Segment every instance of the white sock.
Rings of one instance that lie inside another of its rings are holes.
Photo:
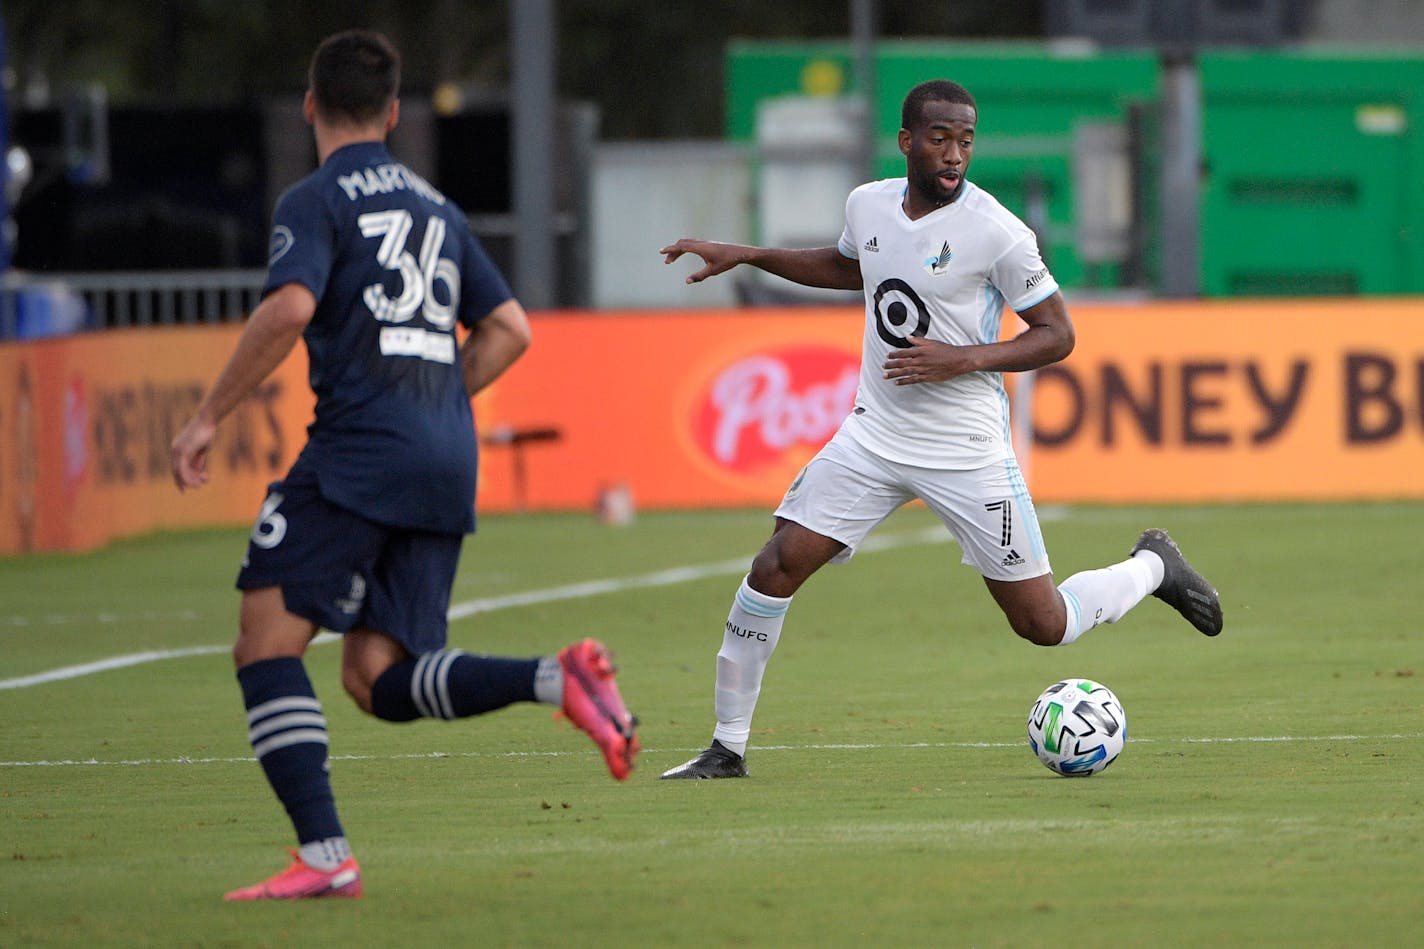
[[[776,646],[791,599],[767,596],[752,589],[744,577],[726,621],[723,644],[717,656],[715,707],[717,723],[712,737],[737,754],[745,755],[752,717],[759,695],[765,668]]]
[[[1151,572],[1151,576],[1149,593],[1155,591],[1163,582],[1165,575],[1165,566],[1159,554],[1149,549],[1145,548],[1137,551],[1132,555],[1132,559],[1140,561],[1147,564]]]
[[[1058,645],[1066,645],[1076,640],[1085,632],[1101,624],[1115,622],[1160,585],[1163,573],[1160,558],[1148,551],[1139,551],[1136,555],[1123,562],[1099,569],[1080,572],[1069,577],[1058,587],[1067,608],[1067,623],[1064,636]]]
[[[561,707],[563,702],[563,671],[557,656],[545,656],[540,659],[534,678],[533,689],[536,700],[541,703]]]
[[[299,849],[299,855],[303,862],[314,869],[327,872],[333,871],[352,855],[346,838],[342,836],[302,844]]]

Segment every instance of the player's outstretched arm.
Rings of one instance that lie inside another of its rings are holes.
[[[768,248],[683,238],[661,249],[666,264],[672,263],[688,252],[702,258],[705,266],[686,277],[687,284],[693,284],[727,271],[740,264],[750,265],[777,276],[808,286],[831,289],[858,290],[863,287],[858,261],[846,257],[834,246],[804,249]]]
[[[316,299],[306,287],[292,283],[284,285],[267,296],[252,313],[234,351],[192,418],[170,445],[170,464],[175,483],[180,491],[200,487],[208,482],[207,455],[219,423],[287,357],[315,313]]]

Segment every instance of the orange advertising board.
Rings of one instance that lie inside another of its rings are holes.
[[[513,431],[553,429],[559,437],[523,448],[523,485],[513,478],[513,452],[484,450],[479,503],[481,509],[509,509],[523,503],[532,508],[592,508],[603,488],[626,485],[640,507],[755,506],[777,499],[798,470],[834,432],[853,403],[862,325],[857,312],[835,308],[540,315],[534,319],[534,344],[476,411],[486,439],[501,425]]]
[[[169,473],[168,446],[226,360],[240,332],[234,327],[121,330],[0,346],[0,553],[89,549],[115,538],[163,528],[242,523],[252,519],[269,483],[286,469],[301,446],[314,402],[306,382],[306,357],[300,347],[223,425],[210,458],[214,484],[180,496]]]
[[[1035,498],[1045,502],[1160,502],[1424,497],[1424,299],[1329,300],[1071,305],[1078,345],[1068,360],[1033,374],[1028,400],[1032,437],[1019,447]],[[561,313],[537,318],[535,346],[500,386],[495,417],[514,428],[558,428],[561,439],[525,448],[525,502],[530,508],[590,506],[602,485],[626,484],[642,507],[774,504],[798,469],[851,409],[863,320],[860,308],[797,308],[599,316]],[[515,500],[500,458],[488,456],[480,503],[489,510],[511,507]]]
[[[1111,502],[1388,499],[1424,497],[1424,299],[1374,299],[1364,300],[1155,303],[1143,306],[1074,306],[1078,344],[1068,361],[1033,374],[1033,441],[1027,460],[1029,482],[1038,500]]]
[[[1424,498],[1424,299],[1333,300],[1071,305],[1079,342],[1067,361],[1034,373],[1028,393],[1032,436],[1020,450],[1035,497],[1043,503]],[[482,441],[480,510],[593,509],[602,491],[625,488],[638,507],[771,506],[807,458],[833,433],[853,401],[863,320],[859,307],[795,307],[704,311],[535,314],[531,351],[474,404]],[[240,330],[234,326],[119,331],[0,346],[0,553],[86,549],[118,537],[160,528],[248,523],[255,514],[268,482],[281,476],[303,442],[312,407],[302,347],[220,429],[209,486],[180,496],[168,475],[168,445],[228,356]]]

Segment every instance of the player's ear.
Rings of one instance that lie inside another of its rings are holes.
[[[899,148],[902,154],[908,156],[910,149],[912,136],[909,130],[901,128],[898,134],[898,140]]]
[[[393,99],[390,105],[386,119],[385,126],[386,133],[388,134],[397,126],[399,119],[399,99]]]
[[[315,125],[315,102],[312,90],[308,89],[304,96],[302,106],[302,114],[307,124],[311,125]]]

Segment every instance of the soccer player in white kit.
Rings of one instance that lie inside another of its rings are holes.
[[[1218,593],[1185,559],[1165,530],[1145,530],[1121,563],[1075,574],[1056,586],[1037,518],[1013,451],[1003,373],[1032,370],[1064,359],[1074,347],[1074,330],[1059,288],[1040,255],[1035,236],[1018,218],[967,179],[978,109],[968,90],[953,81],[933,80],[914,87],[904,100],[898,144],[906,159],[906,177],[872,182],[853,190],[846,203],[845,227],[836,247],[781,249],[682,239],[662,249],[667,264],[690,252],[705,264],[686,279],[693,284],[744,263],[804,285],[865,292],[866,318],[859,385],[853,410],[831,440],[795,479],[775,513],[775,528],[736,593],[717,658],[713,742],[701,755],[662,774],[662,778],[744,778],[751,721],[764,673],[795,591],[821,566],[847,560],[868,533],[904,503],[919,497],[944,522],[1019,636],[1042,646],[1065,645],[1099,624],[1114,622],[1150,594],[1161,598],[1209,637],[1221,632],[1222,616]],[[999,340],[1006,305],[1028,325],[1013,339]]]

